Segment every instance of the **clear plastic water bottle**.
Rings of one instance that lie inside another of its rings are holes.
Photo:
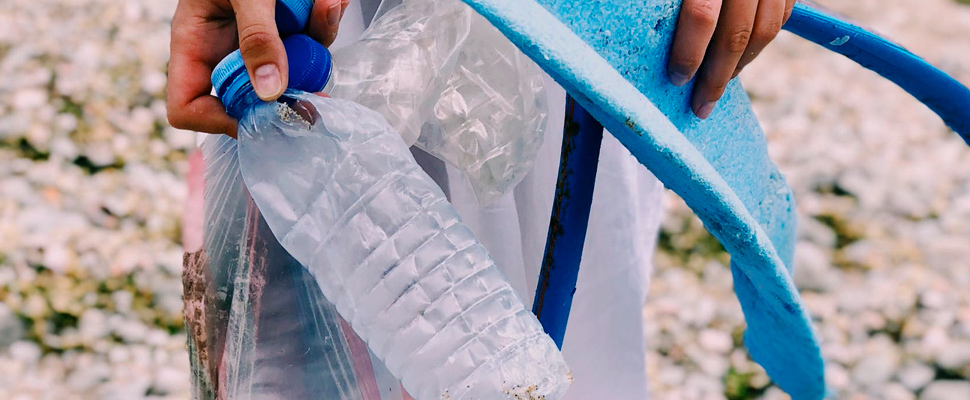
[[[225,58],[213,73],[213,85],[229,113],[239,120],[238,137],[239,165],[249,191],[271,230],[286,250],[310,271],[323,293],[391,371],[418,400],[457,399],[560,399],[572,380],[562,356],[533,315],[528,311],[482,246],[461,221],[441,190],[418,166],[400,135],[376,112],[349,101],[308,94],[324,88],[331,66],[327,49],[308,38],[298,34],[283,40],[288,56],[291,89],[275,102],[263,102],[255,95],[238,52]]]

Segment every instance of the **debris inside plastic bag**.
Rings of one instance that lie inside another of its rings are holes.
[[[223,136],[206,138],[202,146],[205,163],[204,243],[201,250],[186,255],[183,275],[186,325],[189,332],[189,346],[193,369],[193,399],[300,399],[323,398],[339,400],[383,399],[379,396],[367,395],[367,387],[397,388],[398,397],[383,400],[401,400],[399,385],[388,376],[381,383],[376,379],[383,364],[373,364],[365,345],[339,316],[334,307],[322,294],[317,284],[308,271],[284,250],[273,235],[249,194],[240,175],[235,140]]]
[[[400,4],[381,14],[357,42],[334,52],[334,77],[329,90],[332,97],[352,100],[381,113],[409,145],[414,144],[462,171],[469,181],[480,203],[489,203],[509,192],[530,171],[541,144],[548,114],[541,70],[485,19],[458,0],[403,0]]]

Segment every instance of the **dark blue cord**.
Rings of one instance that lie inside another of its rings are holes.
[[[561,349],[575,289],[589,220],[591,205],[603,134],[603,126],[571,98],[567,96],[565,121],[559,172],[546,247],[542,262],[533,310],[546,331]]]

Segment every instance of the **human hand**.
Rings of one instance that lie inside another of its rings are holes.
[[[226,55],[239,48],[257,95],[264,100],[274,100],[284,92],[288,82],[286,54],[275,21],[275,0],[180,0],[173,17],[171,39],[171,57],[168,71],[167,106],[169,124],[177,128],[209,133],[225,133],[235,138],[237,122],[227,114],[219,99],[211,95],[210,76],[214,68]],[[336,37],[340,20],[351,0],[315,0],[306,34],[328,47]]]
[[[738,75],[743,68],[754,59],[779,32],[791,13],[795,0],[683,0],[681,11],[671,52],[668,74],[672,83],[682,87],[696,74],[697,78],[691,102],[693,113],[703,119],[709,117],[719,99],[723,94],[729,81]]]

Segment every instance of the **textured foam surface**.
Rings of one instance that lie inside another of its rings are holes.
[[[701,121],[690,113],[688,102],[691,85],[677,89],[666,78],[667,53],[679,9],[679,0],[623,0],[601,1],[557,0],[466,0],[555,78],[669,188],[681,195],[731,254],[735,288],[749,324],[745,339],[752,357],[765,367],[772,379],[796,399],[817,399],[824,396],[823,366],[817,340],[790,276],[795,227],[794,204],[791,191],[768,156],[764,138],[745,93],[738,83],[733,81],[709,120]]]

